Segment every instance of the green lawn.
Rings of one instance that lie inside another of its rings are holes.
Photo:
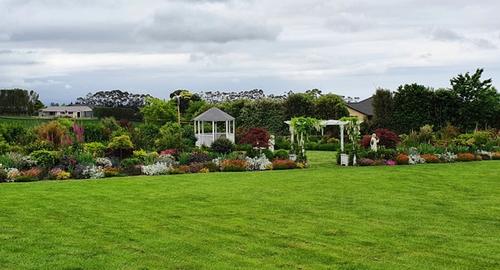
[[[0,116],[0,124],[5,124],[13,126],[23,126],[28,128],[37,126],[44,123],[54,120],[55,119],[43,118],[33,117],[25,116],[27,117],[19,116]],[[97,123],[99,121],[96,119],[77,119],[76,121],[80,124],[86,125],[85,124]]]
[[[0,184],[0,269],[298,269],[500,269],[500,161],[389,167],[342,168],[333,165],[333,152],[310,153],[313,167],[303,170],[236,173],[220,173],[150,177],[130,177],[101,180],[23,183]]]

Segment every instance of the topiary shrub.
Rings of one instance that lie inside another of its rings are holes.
[[[398,165],[408,165],[409,163],[409,156],[405,154],[400,154],[396,157],[395,161],[396,161]]]
[[[440,163],[440,159],[435,155],[433,154],[422,154],[421,157],[422,158],[424,159],[426,163]]]
[[[457,155],[457,161],[466,162],[472,161],[476,160],[476,158],[474,154],[470,153],[460,153],[458,154]]]
[[[114,155],[120,157],[120,159],[122,159],[131,155],[134,147],[129,135],[121,135],[119,136],[113,137],[108,145],[108,148],[112,150],[113,154]]]
[[[234,145],[229,139],[223,138],[219,138],[213,142],[211,146],[211,150],[217,153],[222,154],[227,154],[233,151]]]
[[[289,154],[288,150],[283,149],[279,149],[274,152],[274,159],[283,160],[288,160],[289,158]]]

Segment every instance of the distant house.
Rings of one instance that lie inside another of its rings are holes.
[[[92,118],[93,116],[93,111],[90,107],[86,106],[50,106],[48,107],[40,110],[39,112],[39,116],[42,117],[59,117],[80,118]]]
[[[351,102],[347,103],[347,107],[350,116],[354,116],[358,117],[359,121],[361,121],[370,120],[373,116],[374,113],[373,108],[373,97],[371,97],[364,100],[357,102]]]

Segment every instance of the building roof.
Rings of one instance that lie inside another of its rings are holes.
[[[235,118],[223,111],[215,107],[214,107],[197,116],[192,120],[197,121],[230,121],[235,119]]]
[[[48,112],[65,112],[92,111],[92,110],[90,107],[86,106],[49,106],[49,107],[42,109],[41,110],[41,111]]]
[[[364,100],[358,102],[352,103],[347,103],[347,106],[354,110],[355,110],[368,116],[373,116],[374,112],[373,107],[373,97],[371,97]]]

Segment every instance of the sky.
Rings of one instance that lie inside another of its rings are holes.
[[[44,102],[70,102],[90,92],[118,89],[164,97],[176,89],[189,89],[194,92],[262,89],[271,95],[291,91],[299,92],[314,88],[346,96],[367,98],[379,87],[395,90],[401,84],[418,83],[437,88],[449,86],[449,79],[458,74],[484,67],[486,77],[492,78],[495,86],[500,78],[500,0],[377,0],[279,0],[174,0],[168,1],[152,0],[136,1],[114,0],[0,0],[0,88],[20,88],[36,90]]]

